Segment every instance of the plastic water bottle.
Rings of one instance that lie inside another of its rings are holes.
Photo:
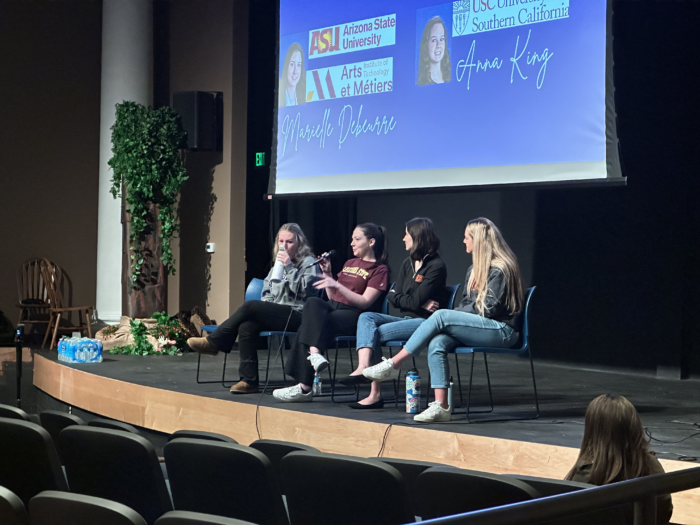
[[[420,377],[417,369],[413,368],[406,375],[406,412],[409,414],[418,414],[420,407]]]
[[[315,375],[312,387],[312,392],[314,396],[320,395],[322,392],[322,379],[320,375]]]
[[[284,266],[282,262],[276,259],[271,276],[271,281],[282,281],[283,277]],[[279,246],[279,252],[285,252],[284,245]]]
[[[450,377],[449,386],[447,395],[447,399],[450,411],[451,414],[453,410],[453,404],[452,399],[453,401],[453,381],[452,377]]]

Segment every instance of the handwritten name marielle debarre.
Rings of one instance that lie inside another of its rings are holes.
[[[386,115],[367,119],[362,117],[363,105],[360,106],[355,118],[353,105],[346,104],[340,112],[338,119],[338,148],[341,149],[347,138],[356,138],[365,134],[385,135],[396,129],[397,121],[395,117]],[[308,142],[316,139],[320,148],[325,148],[327,138],[332,136],[335,129],[331,123],[331,109],[325,109],[321,124],[312,125],[302,123],[300,111],[294,116],[286,115],[281,125],[281,133],[283,140],[281,155],[285,155],[288,146],[297,152],[299,139]],[[547,64],[554,54],[547,48],[540,52],[533,51],[528,49],[531,33],[530,29],[524,44],[521,44],[520,36],[516,37],[514,56],[510,58],[511,66],[510,83],[518,78],[528,80],[527,68],[539,67],[536,78],[536,86],[538,90],[542,88],[545,79]],[[504,61],[496,57],[484,60],[476,59],[476,40],[473,40],[466,59],[459,60],[456,67],[456,80],[461,83],[466,78],[467,89],[469,90],[472,73],[478,74],[501,69]]]

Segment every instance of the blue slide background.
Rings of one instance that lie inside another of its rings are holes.
[[[441,85],[416,86],[416,49],[423,27],[417,27],[417,11],[432,6],[444,6],[445,1],[415,0],[369,0],[320,3],[312,0],[282,0],[280,7],[280,75],[286,51],[291,42],[299,42],[305,52],[304,68],[308,70],[393,56],[393,91],[389,92],[313,102],[294,107],[278,108],[277,179],[386,171],[593,161],[605,161],[605,78],[606,0],[570,0],[569,18],[451,38],[452,81]],[[308,59],[309,31],[395,13],[397,17],[396,45]],[[352,107],[354,120],[362,110],[361,122],[394,118],[396,125],[390,133],[349,135],[339,148],[339,115],[346,104]],[[284,148],[283,123],[287,116],[293,119],[299,115],[302,128],[322,125],[326,109],[332,131],[322,144],[319,138],[299,138]],[[473,68],[467,89],[467,68],[461,82],[457,81],[457,63],[467,59],[473,42],[475,47],[474,62],[497,58],[503,61],[501,68],[478,72]],[[546,48],[551,54],[541,88],[536,87],[541,64],[526,66],[527,52],[542,53]],[[519,62],[526,80],[520,78],[516,70],[511,84],[512,62],[518,37],[521,52],[529,35],[528,47]],[[548,7],[556,7],[558,3],[547,1]]]

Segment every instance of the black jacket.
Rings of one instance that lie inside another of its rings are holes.
[[[414,265],[410,257],[404,260],[400,270],[398,278],[394,287],[388,294],[388,301],[395,307],[399,309],[400,315],[426,319],[433,313],[421,307],[429,300],[435,300],[440,304],[440,308],[446,308],[448,299],[446,289],[446,266],[438,254],[430,254],[424,258],[423,263],[418,272],[414,272]]]

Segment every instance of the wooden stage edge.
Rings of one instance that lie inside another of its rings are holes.
[[[110,418],[164,433],[171,433],[180,429],[200,430],[225,434],[242,444],[248,444],[257,439],[254,405],[181,393],[110,379],[65,366],[35,354],[34,385],[51,396],[69,405]],[[404,426],[392,426],[388,433],[382,456],[442,463],[468,469],[501,474],[515,473],[534,476],[562,479],[576,460],[578,449],[454,433]],[[377,457],[389,425],[293,411],[262,406],[259,410],[258,420],[261,436],[266,439],[284,440],[306,444],[327,452],[364,457]],[[673,495],[674,510],[673,521],[677,523],[700,525],[700,488]],[[697,465],[678,461],[660,460],[667,472],[690,468]]]

